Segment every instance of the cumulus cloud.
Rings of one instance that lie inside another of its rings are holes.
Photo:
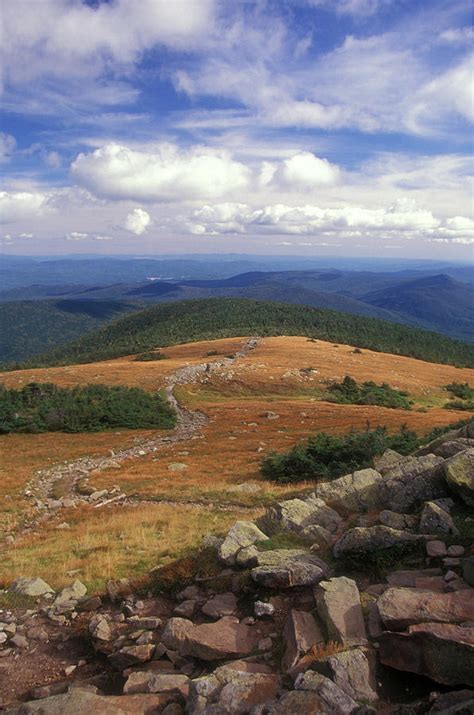
[[[322,159],[309,152],[301,152],[283,161],[277,170],[272,180],[278,184],[297,189],[310,189],[317,186],[332,185],[338,182],[340,173],[338,167],[331,163],[326,159]]]
[[[151,221],[151,218],[147,211],[146,211],[141,208],[136,208],[127,215],[124,225],[125,230],[139,236],[145,233]]]
[[[2,191],[0,194],[0,223],[6,224],[11,223],[40,214],[46,207],[47,201],[47,197],[44,193],[36,192],[35,193],[26,191],[12,192]]]
[[[333,208],[325,208],[314,205],[290,206],[283,204],[274,204],[255,209],[245,204],[224,203],[212,206],[207,205],[195,211],[187,224],[188,230],[196,234],[224,234],[228,233],[247,234],[291,235],[300,236],[310,235],[335,236],[343,238],[362,237],[392,237],[432,239],[442,238],[463,244],[474,235],[474,222],[466,217],[459,216],[444,220],[434,216],[431,211],[418,207],[412,199],[403,199],[386,208],[370,208],[359,206],[348,206]]]
[[[80,154],[71,166],[71,173],[75,180],[99,196],[116,199],[128,199],[144,201],[166,201],[194,199],[218,198],[231,191],[245,188],[249,180],[249,171],[245,165],[232,159],[228,152],[199,147],[182,152],[175,145],[163,145],[157,149],[148,151],[140,151],[116,144],[109,144],[90,153]]]

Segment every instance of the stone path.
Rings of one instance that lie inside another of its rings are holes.
[[[160,435],[144,441],[132,447],[111,451],[110,456],[87,456],[64,462],[36,472],[25,488],[24,495],[33,502],[33,511],[19,532],[23,533],[31,531],[55,514],[58,509],[70,507],[80,502],[93,503],[96,508],[114,503],[121,504],[127,503],[134,504],[145,501],[156,503],[153,499],[142,499],[136,495],[129,497],[116,489],[111,491],[105,490],[88,495],[80,493],[80,485],[87,481],[92,472],[96,473],[111,468],[115,468],[125,461],[135,459],[160,450],[161,448],[191,440],[208,421],[207,416],[200,411],[190,411],[178,403],[174,393],[176,385],[192,384],[202,376],[230,366],[240,359],[245,357],[259,345],[261,338],[252,336],[244,344],[241,349],[232,356],[209,362],[181,367],[166,378],[165,396],[167,401],[177,414],[176,428],[170,436]],[[58,499],[53,496],[59,492],[62,494]],[[196,502],[196,506],[203,506],[201,502]],[[173,503],[167,499],[166,504]]]

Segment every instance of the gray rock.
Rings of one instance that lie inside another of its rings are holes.
[[[313,712],[324,712],[341,715],[346,715],[354,710],[359,704],[349,696],[332,681],[321,674],[311,671],[307,671],[298,676],[295,682],[295,686],[296,690],[308,690],[316,693],[325,705],[326,710],[317,710]]]
[[[474,448],[471,448],[459,453],[444,463],[444,471],[446,480],[450,488],[464,500],[467,505],[474,507]]]
[[[374,463],[375,467],[382,475],[394,467],[403,459],[403,456],[394,450],[388,448],[381,456],[374,459]]]
[[[64,588],[58,595],[54,601],[54,607],[69,605],[72,608],[82,598],[87,594],[87,587],[80,581],[76,579],[71,586]]]
[[[376,690],[375,669],[375,659],[362,649],[359,648],[335,654],[327,659],[327,664],[330,679],[342,690],[355,701],[370,702],[374,702],[378,698]]]
[[[416,516],[407,514],[402,514],[388,510],[382,510],[379,515],[379,519],[381,524],[397,530],[406,530],[411,531],[415,530],[418,524],[418,519]]]
[[[252,579],[258,584],[267,588],[278,589],[284,589],[296,586],[309,586],[319,582],[328,575],[328,567],[322,560],[302,549],[282,549],[278,550],[260,552],[257,566],[251,570]]]
[[[173,612],[176,616],[189,619],[194,614],[196,607],[196,600],[186,600],[181,602],[178,606],[176,606]]]
[[[421,515],[419,527],[420,533],[431,534],[451,534],[456,535],[459,533],[450,514],[440,506],[434,502],[426,502]]]
[[[9,711],[9,715],[89,715],[97,713],[101,715],[148,715],[159,710],[167,701],[162,696],[149,694],[141,695],[103,696],[82,688],[75,688],[64,694],[56,695],[41,700],[24,703],[17,708]]]
[[[169,620],[162,635],[162,642],[168,647],[178,651],[181,656],[192,656],[203,660],[210,661],[249,655],[257,645],[257,634],[252,631],[251,627],[239,623],[238,619],[228,616],[213,623],[205,623],[197,626],[190,621],[179,618],[173,618]]]
[[[186,675],[178,674],[158,673],[151,671],[136,671],[129,674],[123,689],[124,694],[141,693],[173,693],[182,695],[183,697],[187,697],[189,692],[189,679]]]
[[[108,642],[108,641],[112,640],[113,634],[109,622],[103,615],[99,614],[92,618],[89,624],[89,631],[93,637],[100,641]]]
[[[387,506],[394,511],[402,513],[409,512],[426,501],[448,496],[444,476],[443,459],[432,454],[419,457],[407,457],[384,475],[386,490]]]
[[[252,568],[258,564],[258,556],[259,552],[256,546],[252,545],[244,548],[239,551],[236,556],[235,559],[237,565],[243,568]]]
[[[334,509],[343,513],[352,512],[363,512],[383,508],[387,503],[387,499],[384,479],[378,471],[371,468],[357,471],[353,473],[325,483],[318,485],[316,495]]]
[[[10,590],[20,595],[34,597],[38,597],[54,593],[53,589],[41,578],[18,577],[11,585],[9,589]]]
[[[271,603],[267,602],[259,601],[254,602],[254,612],[256,617],[272,616],[275,612],[275,607]]]
[[[346,646],[363,645],[367,644],[367,636],[362,611],[358,587],[354,580],[344,577],[338,577],[326,581],[322,581],[315,590],[315,596],[319,615],[325,623],[329,638]]]
[[[363,556],[367,554],[372,554],[374,551],[385,550],[392,548],[404,548],[424,541],[424,537],[407,532],[394,529],[381,525],[370,527],[356,527],[345,532],[341,538],[337,541],[334,547],[334,554],[335,558],[340,558],[350,556]]]
[[[262,522],[266,531],[271,534],[280,531],[288,531],[300,534],[305,527],[309,527],[315,525],[319,526],[330,532],[334,533],[342,523],[342,519],[337,512],[326,505],[326,503],[315,495],[303,500],[297,498],[281,502],[274,507],[270,508],[265,515]]]
[[[218,594],[206,602],[202,607],[202,612],[206,615],[217,620],[218,619],[224,616],[234,615],[237,608],[237,598],[233,593],[229,592],[228,593]]]
[[[436,558],[445,556],[447,552],[446,543],[440,540],[433,540],[426,543],[426,549],[427,555],[433,558]]]
[[[474,587],[474,556],[470,556],[462,559],[462,572],[464,580],[471,586]]]
[[[218,549],[219,558],[228,565],[235,565],[235,557],[241,549],[246,547],[251,546],[257,542],[268,540],[268,536],[261,531],[256,525],[251,522],[241,521],[237,521],[229,531],[225,539]]]

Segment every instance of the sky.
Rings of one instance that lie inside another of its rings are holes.
[[[473,260],[474,230],[472,198],[472,24],[470,0],[87,0],[0,0],[2,85],[2,114],[0,128],[0,252],[27,255],[86,253],[114,254],[229,253],[420,257],[462,261]]]

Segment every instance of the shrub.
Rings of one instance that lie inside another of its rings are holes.
[[[384,452],[388,447],[406,455],[418,446],[419,441],[416,434],[403,426],[398,433],[390,436],[385,428],[379,427],[373,430],[357,431],[352,430],[340,437],[321,432],[310,438],[304,443],[296,446],[285,453],[272,453],[265,458],[261,465],[261,473],[266,478],[283,484],[305,480],[315,481],[332,479],[359,469],[373,466],[373,459]]]
[[[379,385],[373,382],[369,381],[359,384],[350,376],[346,376],[341,382],[332,382],[328,388],[329,396],[327,397],[328,401],[342,404],[377,405],[392,408],[411,410],[411,404],[407,397],[407,393],[402,391],[396,390],[386,383]]]
[[[149,351],[136,356],[133,361],[145,361],[143,362],[151,361],[155,361],[165,359],[168,357],[159,351]]]
[[[445,389],[449,391],[453,396],[463,400],[474,400],[474,388],[470,387],[468,383],[458,383],[454,382],[445,386]]]
[[[110,387],[103,385],[90,385],[62,388],[50,383],[29,383],[20,390],[10,389],[0,386],[0,433],[21,432],[49,432],[53,431],[76,432],[100,431],[113,428],[172,428],[175,424],[175,415],[172,409],[159,394],[150,394],[138,388],[122,387]]]

